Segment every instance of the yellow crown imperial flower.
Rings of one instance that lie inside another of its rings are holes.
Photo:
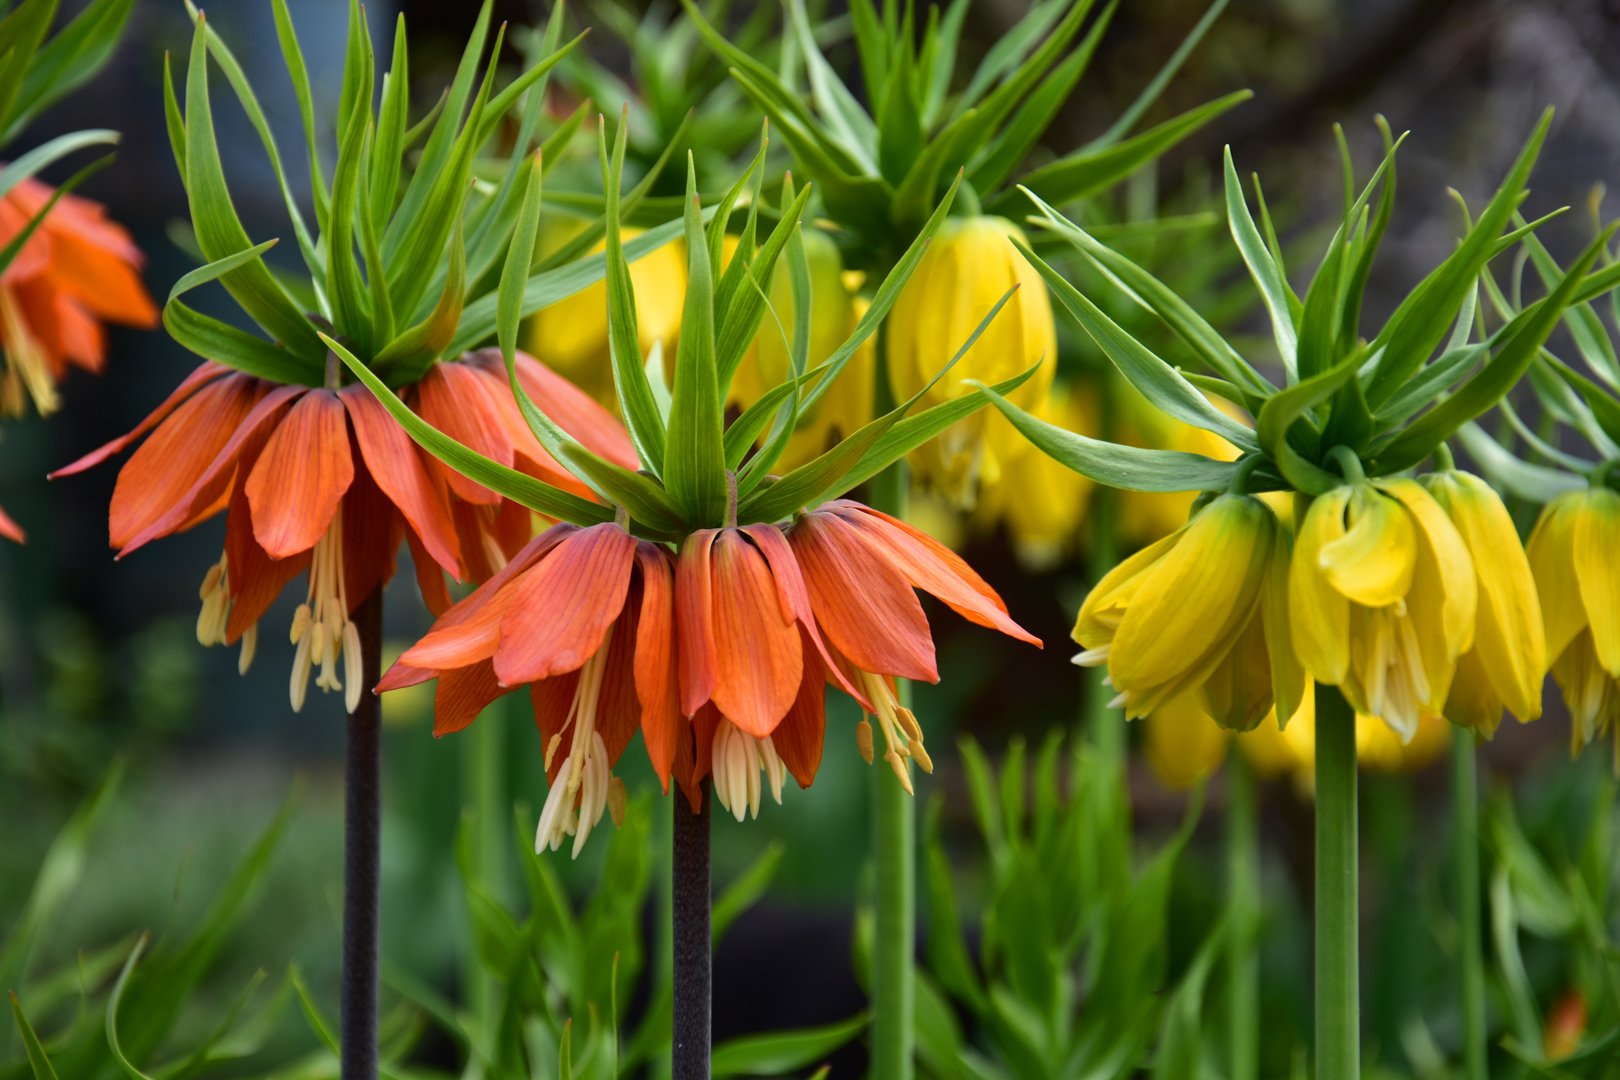
[[[1004,470],[1000,483],[983,487],[974,516],[979,527],[987,529],[998,523],[1005,525],[1020,563],[1031,569],[1049,569],[1079,544],[1079,537],[1096,483],[1031,447],[1015,459],[1016,465]],[[1098,406],[1096,391],[1088,383],[1070,382],[1055,384],[1046,399],[1032,410],[1034,416],[1072,431],[1096,431]],[[1010,423],[998,413],[988,416],[991,427],[1013,430]],[[1181,521],[1186,519],[1186,506],[1182,508]]]
[[[1441,715],[1461,656],[1474,644],[1478,591],[1474,565],[1462,536],[1435,498],[1415,480],[1394,478],[1372,481],[1360,480],[1332,489],[1312,501],[1301,524],[1290,571],[1289,594],[1294,650],[1308,673],[1321,683],[1338,686],[1354,710],[1382,718],[1405,741],[1416,735],[1422,715]]]
[[[1052,384],[1056,359],[1056,331],[1048,291],[1040,275],[1011,242],[1025,239],[1020,229],[1002,217],[976,216],[949,219],[942,225],[892,309],[887,331],[889,381],[895,399],[904,401],[923,389],[1008,290],[1017,284],[1018,290],[958,362],[950,377],[937,383],[919,404],[934,405],[975,391],[966,379],[989,384],[1008,379],[1040,362],[1040,369],[1008,397],[1023,408],[1034,408],[1045,398]],[[970,504],[978,481],[996,483],[1005,465],[1022,450],[1022,439],[1006,425],[991,426],[981,412],[950,429],[912,455],[920,480]]]
[[[1528,542],[1528,557],[1541,595],[1548,655],[1554,658],[1552,672],[1572,713],[1572,749],[1576,751],[1617,726],[1620,715],[1620,494],[1602,486],[1566,492],[1547,504]],[[1616,739],[1616,768],[1620,770],[1620,739]]]
[[[527,330],[527,351],[605,404],[614,403],[609,349],[606,284],[599,281],[541,310],[530,320]],[[639,344],[644,357],[659,343],[666,351],[673,349],[678,335],[687,282],[686,254],[681,243],[664,244],[630,264],[629,271],[634,290]],[[564,230],[555,230],[541,242],[544,248],[559,248],[569,238]],[[621,233],[626,242],[641,234],[642,230],[626,226]],[[592,255],[605,251],[605,239],[591,249]],[[666,355],[666,369],[672,360]]]
[[[1269,507],[1253,495],[1225,494],[1214,498],[1178,531],[1132,556],[1103,577],[1084,602],[1072,636],[1084,648],[1074,661],[1083,666],[1107,665],[1109,680],[1129,718],[1146,716],[1187,691],[1200,690],[1204,708],[1218,723],[1235,730],[1251,730],[1280,698],[1284,715],[1292,714],[1302,691],[1302,678],[1288,645],[1286,593],[1289,537]]]
[[[1510,516],[1497,493],[1479,477],[1451,468],[1423,476],[1420,483],[1433,495],[1457,529],[1472,560],[1477,584],[1477,615],[1473,647],[1459,658],[1454,682],[1445,704],[1445,717],[1454,723],[1487,736],[1493,734],[1505,709],[1523,723],[1536,719],[1541,714],[1541,688],[1547,672],[1546,648],[1541,609],[1531,568]]]

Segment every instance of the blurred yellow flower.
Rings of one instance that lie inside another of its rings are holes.
[[[1436,499],[1456,527],[1473,562],[1478,598],[1474,646],[1459,658],[1456,676],[1444,706],[1447,719],[1487,736],[1493,734],[1505,708],[1523,723],[1538,718],[1541,712],[1541,689],[1548,670],[1543,620],[1533,574],[1511,518],[1497,493],[1477,476],[1450,468],[1424,476],[1420,482]]]
[[[1031,570],[1049,568],[1077,546],[1096,484],[1034,448],[1028,447],[1013,457],[1010,466],[1003,469],[999,483],[982,486],[975,514],[975,522],[985,530],[1004,523],[1020,561]],[[1097,398],[1088,383],[1066,382],[1055,384],[1044,401],[1031,410],[1036,416],[1071,431],[1087,433],[1097,430]],[[1000,413],[987,417],[990,430],[1012,426]]]
[[[606,285],[600,281],[538,312],[528,323],[526,351],[609,406],[615,398],[608,341]],[[664,346],[667,366],[679,332],[687,276],[685,247],[679,242],[667,243],[630,264],[630,278],[635,293],[638,334],[643,360],[657,342]],[[568,231],[549,228],[542,243],[547,250],[555,250],[568,240]],[[644,230],[626,227],[621,233],[627,243]],[[593,254],[605,250],[605,242],[596,244]]]
[[[1467,546],[1446,513],[1424,487],[1406,478],[1346,484],[1312,500],[1301,524],[1290,573],[1289,596],[1294,650],[1306,671],[1319,682],[1339,687],[1356,712],[1381,717],[1404,741],[1415,737],[1423,714],[1441,715],[1460,657],[1474,644],[1477,603],[1475,571]]]
[[[1134,388],[1122,383],[1120,387],[1122,423],[1117,437],[1121,443],[1149,449],[1167,449],[1193,453],[1225,461],[1235,460],[1239,455],[1237,448],[1216,434],[1171,418],[1151,406]],[[1118,534],[1121,541],[1132,546],[1150,543],[1172,532],[1185,523],[1197,496],[1196,492],[1150,492],[1120,491],[1118,498]],[[1213,398],[1215,404],[1230,414],[1237,415],[1237,410],[1223,399]]]
[[[806,463],[874,417],[876,337],[871,335],[854,353],[818,402],[800,415],[797,428],[775,470],[785,472]],[[802,232],[810,271],[811,301],[810,334],[806,358],[808,369],[823,363],[848,339],[870,303],[856,294],[862,278],[844,271],[836,243],[824,232],[808,229]],[[787,379],[791,371],[790,339],[794,323],[791,274],[785,262],[778,261],[769,292],[771,307],[733,377],[728,404],[744,409]],[[738,243],[735,237],[727,235],[724,242],[724,260],[728,265]]]
[[[1559,495],[1546,506],[1528,542],[1528,556],[1541,598],[1548,656],[1553,657],[1552,673],[1572,713],[1572,750],[1577,751],[1604,734],[1615,730],[1615,768],[1620,771],[1620,629],[1620,494],[1600,486]]]
[[[998,301],[1014,284],[1020,287],[949,374],[924,395],[923,408],[974,392],[964,379],[993,383],[1014,376],[1039,362],[1041,367],[1008,398],[1025,409],[1036,409],[1051,388],[1056,362],[1056,334],[1048,291],[1038,272],[1017,252],[1010,239],[1024,237],[1016,225],[999,217],[950,218],[942,225],[895,304],[887,325],[888,378],[896,400],[906,400],[919,392],[957,352]],[[940,435],[911,456],[920,480],[968,506],[976,499],[978,483],[995,484],[1007,466],[1024,450],[1024,441],[1008,424],[990,425],[983,410]]]
[[[1128,717],[1147,716],[1182,694],[1199,691],[1204,709],[1222,725],[1235,730],[1251,730],[1280,698],[1291,712],[1303,681],[1288,645],[1286,589],[1289,546],[1287,533],[1267,505],[1251,495],[1225,494],[1213,499],[1176,532],[1128,558],[1104,576],[1084,601],[1072,635],[1084,650],[1074,660],[1082,666],[1107,666],[1109,681]]]
[[[1252,731],[1232,734],[1212,722],[1194,695],[1185,695],[1145,717],[1144,752],[1154,774],[1168,789],[1185,791],[1215,771],[1224,760],[1230,746],[1237,746],[1261,778],[1289,776],[1301,791],[1310,792],[1314,785],[1315,714],[1313,685],[1307,684],[1299,706],[1285,727],[1279,727],[1272,712]],[[1357,756],[1361,768],[1389,772],[1417,771],[1437,761],[1449,747],[1449,725],[1443,717],[1423,715],[1412,740],[1404,744],[1388,725],[1374,716],[1356,715]]]

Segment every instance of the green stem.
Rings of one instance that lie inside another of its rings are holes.
[[[1358,870],[1357,861],[1357,767],[1354,712],[1337,689],[1318,683],[1316,690],[1316,747],[1315,996],[1316,1080],[1359,1080]]]
[[[914,962],[916,875],[915,858],[915,799],[903,790],[890,770],[881,762],[871,769],[873,788],[873,857],[876,867],[875,925],[873,942],[871,1075],[882,1080],[909,1080],[913,1075],[914,1041]],[[902,519],[906,513],[908,479],[903,461],[875,477],[868,488],[871,506]],[[878,365],[876,396],[881,410],[890,396],[884,363]],[[910,706],[910,685],[903,680],[895,680],[902,705]],[[880,338],[879,356],[886,353]]]
[[[1461,948],[1461,997],[1464,1073],[1468,1080],[1486,1080],[1488,1075],[1479,836],[1479,801],[1476,747],[1473,733],[1459,727],[1452,731],[1453,867],[1456,875],[1457,903]]]
[[[1226,818],[1228,867],[1227,898],[1232,947],[1229,955],[1228,1024],[1231,1039],[1230,1080],[1254,1080],[1258,1075],[1259,1021],[1259,983],[1260,879],[1258,823],[1254,774],[1243,752],[1232,752],[1227,765],[1228,803]]]

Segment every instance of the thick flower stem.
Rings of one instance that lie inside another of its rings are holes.
[[[1475,739],[1472,733],[1459,727],[1452,731],[1453,856],[1461,948],[1460,965],[1464,1074],[1470,1080],[1485,1080],[1488,1075],[1479,836],[1478,776]]]
[[[341,1075],[344,1080],[373,1080],[378,1074],[378,1006],[380,818],[380,698],[369,691],[381,678],[382,592],[379,587],[352,614],[360,642],[363,689],[356,710],[347,718],[345,768],[345,859],[341,993]]]
[[[1360,1080],[1359,1043],[1357,769],[1354,713],[1337,688],[1317,684],[1316,707],[1315,1030],[1316,1080]]]
[[[873,785],[873,857],[875,864],[875,916],[872,965],[872,1032],[870,1074],[879,1080],[910,1080],[914,1070],[914,994],[913,947],[915,936],[915,799],[905,792],[887,767],[881,762],[871,770]],[[903,464],[897,464],[872,480],[869,503],[875,508],[902,518],[906,510],[906,478]],[[903,680],[895,680],[901,704],[910,706],[910,686]]]
[[[1259,837],[1254,774],[1245,756],[1240,752],[1231,754],[1227,768],[1228,800],[1226,819],[1227,841],[1227,900],[1231,938],[1228,973],[1228,1025],[1230,1039],[1230,1080],[1254,1080],[1258,1075],[1259,1019],[1259,973],[1258,942],[1260,923]]]
[[[701,809],[694,813],[684,795],[678,792],[673,795],[672,889],[673,897],[673,1027],[672,1080],[707,1080],[710,1074],[712,953],[711,948],[710,794],[704,786]]]

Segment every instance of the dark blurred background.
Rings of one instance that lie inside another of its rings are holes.
[[[69,376],[60,415],[9,425],[0,436],[0,503],[30,532],[28,545],[0,547],[0,924],[19,905],[43,847],[68,811],[120,755],[135,767],[101,852],[113,889],[77,900],[63,938],[88,940],[173,916],[214,881],[300,776],[306,788],[294,836],[277,866],[269,914],[242,949],[248,967],[302,958],[320,995],[333,993],[342,722],[338,700],[316,694],[296,717],[286,703],[288,598],[265,618],[256,667],[239,678],[234,652],[196,646],[197,588],[222,543],[218,520],[114,563],[106,544],[106,509],[117,466],[47,485],[44,474],[132,427],[198,361],[159,334],[112,330],[106,374]],[[1558,109],[1527,213],[1575,206],[1547,235],[1562,253],[1589,236],[1588,194],[1620,172],[1620,2],[1588,0],[1235,0],[1149,118],[1167,116],[1241,86],[1257,95],[1165,161],[1158,174],[1161,193],[1209,182],[1222,144],[1231,144],[1241,171],[1258,171],[1289,233],[1305,233],[1337,213],[1340,191],[1332,123],[1342,122],[1366,174],[1378,160],[1375,113],[1414,135],[1402,152],[1398,215],[1373,284],[1375,319],[1452,246],[1461,220],[1446,186],[1480,205],[1548,104]],[[741,923],[720,958],[716,1012],[720,1033],[845,1017],[862,1003],[847,966],[851,898],[862,888],[867,772],[835,726],[822,779],[744,827],[720,824],[720,879],[772,839],[784,840],[787,853],[770,899]],[[977,539],[968,556],[1049,648],[1037,654],[946,618],[934,618],[947,687],[920,689],[917,705],[941,769],[918,793],[961,791],[954,738],[971,733],[996,756],[1011,736],[1076,725],[1082,703],[1066,633],[1087,581],[1078,559],[1039,575],[1021,571],[1001,538]],[[86,186],[147,252],[146,282],[158,300],[193,263],[169,238],[186,209],[164,133],[161,82],[165,54],[184,60],[191,32],[182,4],[141,0],[120,53],[97,81],[25,133],[26,144],[88,125],[123,131],[118,163]],[[449,935],[432,931],[456,900],[446,867],[459,809],[448,776],[459,749],[431,740],[423,699],[389,702],[385,936],[391,953],[431,975],[445,964]],[[1048,137],[1059,153],[1102,131],[1198,20],[1204,5],[1179,0],[1124,3],[1095,63]],[[207,8],[210,21],[236,51],[301,175],[297,121],[266,1],[230,0]],[[367,13],[379,38],[402,10],[411,29],[411,69],[417,89],[442,85],[477,11],[473,2],[371,2]],[[226,93],[215,90],[222,140],[238,206],[256,240],[285,229],[259,145]],[[290,0],[320,102],[336,98],[347,5],[337,0]],[[1556,717],[1531,729],[1505,726],[1491,758],[1510,772],[1562,757],[1567,727]],[[540,805],[541,747],[516,709],[506,709],[513,794]],[[388,633],[402,647],[429,624],[406,574],[389,591]],[[1180,805],[1137,770],[1132,786],[1146,837],[1172,826]],[[1017,19],[1025,5],[984,0],[969,9],[970,38],[991,41]],[[756,994],[759,969],[799,971],[796,995]],[[1309,820],[1279,813],[1267,839],[1297,849]],[[533,26],[550,6],[500,0],[496,17]],[[589,47],[613,56],[606,34]]]

